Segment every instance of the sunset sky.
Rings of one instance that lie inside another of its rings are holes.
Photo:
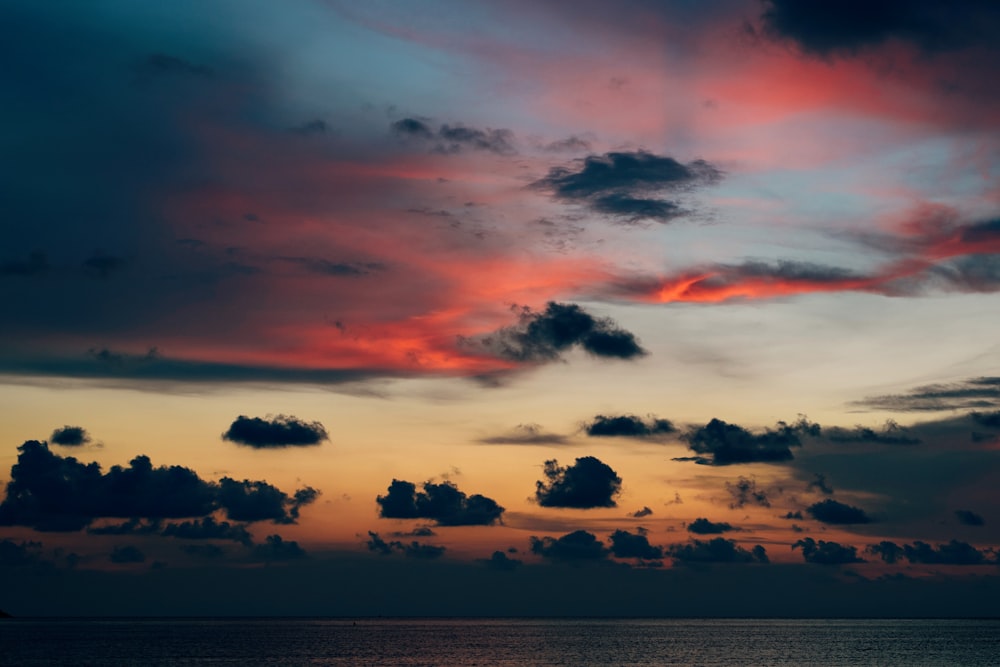
[[[221,0],[44,2],[13,0],[0,5],[2,179],[0,186],[0,510],[0,608],[16,614],[230,614],[995,615],[1000,570],[1000,6],[990,0],[797,2],[790,0],[459,1]]]

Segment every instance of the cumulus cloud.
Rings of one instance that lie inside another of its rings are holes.
[[[369,530],[366,545],[369,551],[383,555],[390,555],[398,552],[409,558],[426,559],[433,559],[442,556],[446,550],[446,547],[421,543],[415,540],[408,543],[397,541],[385,542],[378,533]]]
[[[171,522],[165,525],[161,532],[162,536],[167,536],[184,539],[216,539],[231,540],[249,547],[252,543],[252,537],[245,525],[235,524],[225,521],[218,521],[213,517],[209,516],[202,519],[197,519],[176,523]]]
[[[803,557],[806,562],[827,565],[834,565],[866,562],[857,556],[857,548],[849,545],[842,545],[836,542],[819,540],[818,542],[809,536],[797,541],[792,546],[792,550],[801,549]]]
[[[597,415],[593,420],[585,425],[585,431],[589,437],[611,437],[615,436],[632,437],[646,437],[673,433],[677,430],[670,421],[652,416],[645,420],[633,415],[621,415],[613,416]]]
[[[769,562],[765,548],[760,545],[756,545],[750,550],[741,547],[733,540],[718,537],[707,541],[694,539],[689,542],[670,545],[667,549],[667,555],[672,558],[678,563],[765,563]]]
[[[251,417],[240,415],[221,437],[226,440],[255,448],[265,448],[318,445],[329,437],[323,425],[317,421],[306,422],[293,416],[279,415],[267,418]]]
[[[806,510],[813,518],[824,523],[839,525],[859,524],[870,523],[871,519],[863,509],[842,503],[832,499],[827,499],[809,506]]]
[[[306,552],[296,541],[284,540],[280,535],[274,534],[266,537],[264,543],[257,545],[253,551],[253,557],[257,560],[268,562],[275,561],[283,561],[300,559],[306,556]]]
[[[779,422],[774,429],[768,429],[762,433],[755,434],[740,426],[714,418],[709,423],[702,427],[691,429],[680,437],[700,456],[676,459],[679,460],[692,460],[700,464],[717,466],[756,462],[767,462],[771,463],[787,461],[793,458],[791,448],[801,446],[800,434],[819,434],[819,427],[803,419],[793,424]]]
[[[83,427],[66,425],[61,428],[55,429],[50,437],[50,441],[54,444],[65,446],[81,446],[91,442],[91,438],[89,434]]]
[[[500,522],[504,509],[494,500],[479,494],[468,496],[448,480],[439,484],[428,481],[423,484],[422,491],[417,491],[415,484],[408,481],[393,479],[386,495],[379,495],[376,499],[381,517],[386,518],[411,519],[420,518],[433,520],[439,525],[446,526],[469,525],[491,525]]]
[[[611,535],[611,554],[619,558],[634,558],[644,560],[657,560],[663,558],[663,547],[650,545],[647,535],[641,532],[635,534],[622,530],[616,530]]]
[[[482,560],[489,569],[500,571],[511,571],[516,569],[522,565],[522,561],[508,556],[503,552],[498,550],[493,552],[490,558]]]
[[[609,552],[605,545],[593,534],[583,530],[578,530],[556,538],[547,536],[540,538],[533,536],[529,539],[531,552],[548,559],[565,562],[584,561],[597,561],[605,559]]]
[[[921,541],[916,541],[910,544],[898,545],[890,541],[883,541],[877,544],[869,545],[866,550],[870,554],[879,556],[882,560],[890,564],[898,562],[901,557],[914,564],[953,565],[977,565],[996,562],[996,554],[986,550],[981,550],[967,543],[953,539],[945,544],[938,544],[936,547]]]
[[[687,531],[698,534],[719,534],[730,531],[739,530],[730,524],[725,522],[712,522],[705,518],[698,518],[687,525]]]
[[[770,502],[766,490],[758,488],[756,479],[740,476],[736,482],[726,482],[725,486],[732,499],[729,506],[732,509],[741,508],[749,504],[765,507],[770,507]]]
[[[541,506],[585,509],[599,507],[616,507],[615,497],[620,493],[622,480],[612,468],[595,457],[578,457],[573,465],[560,467],[556,459],[545,461],[544,474],[547,480],[536,482],[536,499]]]
[[[264,481],[237,481],[227,477],[217,482],[202,480],[194,470],[178,466],[153,467],[148,456],[136,456],[127,467],[114,466],[104,473],[98,463],[83,464],[73,457],[62,457],[51,452],[45,442],[27,441],[19,447],[18,461],[12,468],[5,499],[0,505],[0,525],[26,525],[38,530],[61,531],[78,531],[99,518],[151,519],[205,517],[222,508],[229,519],[240,521],[258,521],[268,519],[278,523],[294,523],[301,506],[314,501],[319,492],[306,486],[290,496]]]
[[[479,345],[490,353],[502,358],[523,362],[537,362],[558,360],[565,351],[577,346],[595,357],[633,359],[647,354],[633,334],[621,328],[610,318],[596,318],[577,304],[549,302],[543,312],[536,312],[527,307],[521,308],[518,314],[518,323],[475,340],[467,339],[464,344]]]

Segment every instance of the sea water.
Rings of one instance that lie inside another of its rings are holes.
[[[778,620],[720,619],[344,619],[286,618],[250,619],[149,619],[12,619],[0,621],[0,665],[23,667],[131,665],[147,667],[182,665],[292,665],[441,666],[565,665],[578,667],[622,665],[809,666],[975,666],[1000,665],[1000,620]]]

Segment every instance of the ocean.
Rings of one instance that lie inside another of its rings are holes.
[[[202,619],[12,619],[0,621],[0,665],[13,667],[106,666],[298,665],[431,666],[651,666],[672,665],[753,666],[947,666],[973,667],[1000,664],[1000,620],[552,619],[318,619],[314,618]]]

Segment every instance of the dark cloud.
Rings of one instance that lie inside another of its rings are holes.
[[[634,512],[629,514],[630,517],[637,518],[643,518],[651,515],[654,513],[652,509],[645,505],[644,507]]]
[[[86,274],[99,278],[106,278],[125,267],[127,261],[123,258],[109,255],[102,253],[98,253],[89,258],[81,264]]]
[[[404,138],[421,140],[432,144],[435,151],[443,153],[456,153],[466,150],[476,150],[489,152],[501,155],[512,155],[516,153],[513,133],[507,129],[482,129],[459,125],[443,124],[435,131],[425,122],[412,118],[405,118],[391,124],[391,128],[394,133]]]
[[[806,510],[815,519],[824,523],[838,525],[862,524],[870,523],[871,519],[863,509],[849,505],[831,499],[827,499],[809,506]]]
[[[599,561],[605,559],[609,552],[605,545],[595,535],[583,530],[578,530],[556,538],[547,536],[540,538],[533,536],[529,539],[531,552],[548,559],[566,562],[583,561]]]
[[[870,428],[859,425],[850,430],[836,427],[826,429],[824,433],[829,439],[835,442],[862,442],[888,444],[898,444],[903,445],[916,444],[920,442],[919,438],[909,435],[908,430],[891,419],[886,421],[880,432]]]
[[[221,437],[226,440],[256,448],[264,448],[317,445],[328,438],[327,432],[322,424],[317,421],[306,422],[293,416],[279,415],[267,418],[251,417],[240,415]]]
[[[817,542],[811,536],[799,540],[792,545],[792,549],[801,548],[803,557],[806,562],[827,565],[836,565],[865,562],[864,559],[857,557],[857,547],[821,540]]]
[[[852,404],[869,409],[905,412],[940,411],[969,409],[973,410],[997,408],[1000,404],[1000,377],[978,377],[958,382],[925,385],[915,388],[904,394],[893,394],[867,397]]]
[[[801,511],[789,511],[781,518],[792,520],[803,520],[804,518]]]
[[[756,479],[740,476],[736,482],[726,482],[725,486],[732,499],[729,508],[734,509],[741,508],[749,504],[765,507],[770,507],[770,502],[766,491],[757,487]]]
[[[0,568],[10,568],[37,565],[41,560],[41,555],[42,543],[35,541],[27,541],[15,542],[9,539],[2,539],[0,542]]]
[[[585,139],[573,135],[564,139],[552,141],[542,146],[543,150],[550,152],[578,152],[589,151],[591,148],[591,143]]]
[[[29,254],[27,260],[7,260],[0,263],[0,277],[7,276],[30,276],[44,273],[49,269],[46,254],[36,251]]]
[[[982,45],[995,46],[1000,33],[1000,7],[989,0],[969,0],[942,3],[935,0],[848,0],[837,2],[798,2],[794,0],[766,0],[761,19],[763,32],[771,38],[792,41],[805,53],[821,57],[855,55],[867,49],[879,47],[891,41],[907,42],[927,55]]]
[[[644,560],[658,560],[663,558],[663,548],[659,546],[654,546],[650,544],[646,535],[642,533],[635,534],[622,530],[616,530],[611,535],[611,554],[619,558],[634,558]]]
[[[368,531],[369,538],[366,542],[367,550],[384,555],[389,555],[398,552],[409,558],[428,559],[438,558],[446,552],[446,547],[421,543],[415,540],[408,543],[397,541],[385,542],[377,532]]]
[[[161,526],[160,520],[147,521],[143,521],[139,519],[130,519],[122,523],[88,527],[87,531],[89,534],[102,535],[135,535],[154,534],[159,533]]]
[[[542,313],[535,312],[526,307],[518,313],[518,323],[482,338],[478,342],[490,352],[498,357],[524,362],[534,362],[555,360],[572,347],[578,346],[594,356],[612,358],[631,359],[643,356],[647,353],[639,344],[634,335],[622,329],[610,318],[596,318],[578,305],[549,302]]]
[[[985,522],[982,516],[970,510],[966,510],[958,509],[954,513],[959,522],[964,525],[977,527],[985,525]]]
[[[140,67],[141,76],[178,75],[200,77],[212,77],[214,73],[211,67],[201,64],[195,63],[173,55],[161,53],[155,53],[146,57]]]
[[[760,545],[755,545],[751,551],[738,546],[734,540],[718,537],[707,541],[693,540],[687,543],[673,544],[668,547],[667,554],[677,562],[682,564],[695,563],[769,563],[765,548]]]
[[[586,205],[594,211],[631,222],[647,219],[665,222],[686,212],[674,201],[647,196],[657,192],[675,192],[717,182],[723,174],[716,167],[700,159],[685,165],[670,157],[657,155],[644,151],[612,152],[601,155],[592,155],[578,161],[573,168],[553,167],[546,176],[532,184],[537,188],[551,192],[554,197],[562,201]]]
[[[182,546],[181,550],[187,554],[197,558],[214,559],[222,557],[226,552],[223,548],[214,544],[208,543],[206,544],[187,544]]]
[[[492,525],[501,521],[504,509],[493,500],[479,494],[468,496],[448,480],[439,484],[428,481],[423,484],[423,490],[418,492],[415,483],[394,479],[388,488],[388,494],[377,496],[376,501],[379,506],[379,515],[384,518],[412,519],[417,518],[430,519],[443,526],[472,525]]]
[[[592,422],[585,425],[585,430],[588,436],[598,437],[605,436],[646,437],[656,435],[670,434],[677,430],[669,420],[652,417],[645,421],[634,415],[609,416],[597,415]]]
[[[83,427],[66,425],[64,427],[55,429],[50,437],[50,441],[54,444],[66,446],[80,446],[89,443],[91,439],[87,431]]]
[[[385,270],[385,265],[377,262],[335,262],[327,259],[312,257],[282,257],[278,259],[300,266],[309,273],[338,277],[360,277]]]
[[[622,480],[612,468],[595,457],[578,457],[574,464],[566,467],[560,467],[556,459],[545,461],[544,473],[546,481],[537,481],[535,497],[542,507],[559,507],[584,509],[599,507],[615,507],[616,503],[614,499],[620,492]]]
[[[834,491],[833,487],[828,484],[825,475],[818,473],[814,473],[814,479],[808,483],[806,491],[811,491],[815,490],[825,495],[832,495]]]
[[[141,563],[145,561],[146,557],[144,553],[136,547],[131,545],[122,545],[124,546],[115,547],[109,557],[110,562],[121,564],[136,563]]]
[[[698,518],[687,525],[687,531],[698,534],[721,534],[730,531],[739,530],[735,528],[730,524],[725,522],[712,522],[705,518]]]
[[[479,439],[479,442],[486,444],[538,445],[545,444],[559,445],[568,443],[566,436],[544,431],[539,424],[518,424],[509,434],[488,437]]]
[[[231,540],[247,546],[252,546],[252,536],[244,525],[230,523],[226,521],[216,521],[213,517],[209,516],[202,519],[198,519],[176,523],[168,523],[161,532],[162,536],[167,536],[184,539],[218,539]]]
[[[396,537],[432,537],[437,535],[429,526],[419,526],[410,531],[406,531],[404,532],[400,531],[392,533]]]
[[[782,462],[793,459],[791,448],[801,446],[800,434],[818,434],[818,426],[807,422],[803,419],[790,425],[784,422],[779,422],[774,429],[769,429],[760,434],[755,434],[742,427],[714,418],[703,427],[691,429],[681,436],[693,451],[701,456],[676,459],[678,460],[693,460],[700,464],[717,466],[756,462]]]
[[[265,542],[254,547],[253,556],[256,560],[266,561],[264,562],[294,560],[304,558],[306,554],[305,550],[301,548],[296,541],[285,540],[278,534],[266,536]]]
[[[508,556],[503,552],[498,550],[493,552],[490,558],[482,560],[489,569],[501,571],[511,571],[516,569],[522,565],[522,561]]]
[[[144,518],[151,519],[204,517],[222,508],[230,519],[248,521],[270,519],[278,523],[294,523],[301,506],[314,500],[318,492],[307,487],[298,491],[291,497],[265,482],[237,481],[225,477],[217,483],[202,480],[193,470],[179,466],[153,467],[148,456],[136,456],[127,467],[114,466],[104,473],[98,463],[83,464],[73,457],[62,457],[51,452],[45,442],[28,441],[20,446],[17,463],[12,467],[5,500],[0,504],[0,525],[25,525],[40,530],[76,532],[102,517]]]
[[[970,415],[975,422],[983,426],[990,428],[1000,428],[1000,411],[986,413],[978,412],[974,412]]]
[[[898,545],[889,541],[883,541],[877,544],[869,545],[866,550],[873,555],[877,555],[884,561],[891,564],[898,562],[901,557],[914,564],[951,565],[977,565],[996,562],[996,555],[988,551],[978,549],[967,543],[953,539],[945,544],[940,544],[936,547],[921,541],[916,541],[911,544]]]

